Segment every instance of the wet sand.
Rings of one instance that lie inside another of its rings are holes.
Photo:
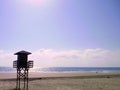
[[[120,90],[120,74],[108,74],[92,73],[30,73],[29,78],[30,76],[29,83],[29,90]],[[15,90],[16,84],[15,77],[16,79],[16,74],[14,73],[0,73],[0,90]]]

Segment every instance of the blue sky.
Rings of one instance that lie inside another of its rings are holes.
[[[23,49],[33,51],[38,50],[42,48],[58,50],[62,51],[63,50],[82,50],[84,51],[88,49],[94,49],[93,51],[99,48],[107,50],[111,50],[111,52],[119,52],[120,50],[120,1],[118,0],[0,0],[0,42],[1,40],[0,50],[8,52],[12,52]],[[120,58],[117,58],[118,61]],[[116,65],[115,63],[114,66]]]

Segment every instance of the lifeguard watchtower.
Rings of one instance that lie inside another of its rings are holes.
[[[15,55],[17,55],[17,61],[13,61],[13,68],[17,68],[17,75],[16,86],[16,90],[20,90],[21,86],[21,82],[24,81],[23,90],[28,90],[28,72],[29,68],[33,68],[33,61],[28,61],[28,55],[32,53],[26,51],[22,50],[23,51],[20,51],[14,54]]]

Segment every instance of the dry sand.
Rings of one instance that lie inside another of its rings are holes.
[[[84,73],[31,73],[30,75],[29,86],[29,90],[120,90],[120,74],[104,74],[86,73],[82,74]],[[16,75],[11,73],[0,73],[0,90],[11,90],[15,89],[16,85],[15,78]]]

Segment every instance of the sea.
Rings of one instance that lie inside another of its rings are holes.
[[[88,72],[99,73],[116,73],[120,74],[120,67],[43,67],[45,68],[39,67],[35,67],[37,68],[33,68],[28,71],[32,72],[36,72],[47,73],[51,72],[49,73],[54,72],[52,73],[56,72],[63,73],[65,72],[70,73],[68,72],[72,73],[70,72],[75,73],[73,72],[78,73],[76,72],[84,73]],[[0,67],[0,73],[3,73],[1,72],[6,73],[12,73],[10,72],[16,73],[16,69],[12,67]]]

